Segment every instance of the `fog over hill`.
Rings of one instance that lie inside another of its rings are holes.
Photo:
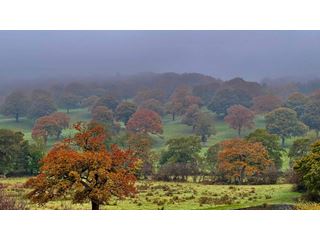
[[[0,31],[0,74],[1,82],[15,82],[31,80],[40,82],[58,79],[68,80],[83,79],[102,79],[119,74],[132,74],[140,72],[174,72],[178,73],[191,72],[198,72],[226,80],[236,77],[241,77],[250,81],[258,81],[264,78],[275,78],[283,76],[320,76],[320,63],[318,59],[320,51],[318,44],[320,40],[320,32],[316,31]]]

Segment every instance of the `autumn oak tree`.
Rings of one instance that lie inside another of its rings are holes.
[[[192,130],[194,131],[195,129],[198,116],[200,113],[200,109],[198,105],[194,104],[190,106],[189,106],[182,118],[181,123],[191,126],[192,126]]]
[[[98,106],[94,108],[93,108],[91,112],[92,116],[92,119],[97,122],[104,123],[112,123],[113,121],[113,114],[112,109],[111,111],[108,107],[102,106]]]
[[[67,128],[69,126],[70,118],[69,116],[64,113],[58,112],[51,114],[47,116],[40,117],[40,118],[36,120],[35,124],[32,130],[32,137],[35,139],[39,138],[43,138],[44,142],[46,143],[49,136],[56,136],[57,139],[59,139],[63,129]]]
[[[278,135],[269,133],[267,130],[263,129],[256,129],[256,130],[250,133],[245,139],[251,142],[260,142],[265,147],[268,152],[270,158],[274,163],[277,169],[280,170],[282,167],[282,158],[284,151],[284,149],[280,146],[279,139],[280,139]]]
[[[167,112],[168,113],[172,115],[172,119],[174,122],[176,114],[177,115],[183,115],[187,111],[188,107],[195,104],[197,105],[201,105],[201,100],[199,97],[191,95],[189,88],[185,86],[178,86],[170,97],[170,101],[168,102],[166,106]]]
[[[163,104],[158,100],[151,98],[146,100],[140,104],[140,107],[148,109],[153,111],[157,113],[161,116],[163,116],[165,112],[165,110]]]
[[[129,120],[126,126],[129,131],[144,133],[158,134],[162,134],[163,132],[162,122],[160,117],[156,112],[146,109],[140,108],[139,110],[135,112]]]
[[[266,113],[271,111],[277,108],[281,107],[282,103],[281,99],[278,97],[274,95],[264,95],[262,96],[258,96],[253,98],[253,103],[252,110],[256,112],[257,113]]]
[[[226,140],[220,143],[220,148],[216,165],[216,173],[218,177],[221,181],[233,184],[257,184],[274,182],[276,180],[272,178],[272,175],[276,170],[273,162],[270,158],[267,151],[263,145],[259,142],[248,142],[247,140],[239,139],[232,139],[230,140]]]
[[[227,115],[224,119],[229,125],[232,128],[237,130],[238,131],[238,135],[240,138],[241,132],[244,128],[246,128],[250,129],[254,127],[254,113],[249,109],[241,105],[234,105],[227,109]]]
[[[113,197],[121,198],[132,195],[136,192],[135,186],[136,178],[135,173],[139,165],[139,161],[133,154],[132,150],[122,150],[114,144],[108,152],[104,143],[106,137],[104,129],[101,125],[97,124],[86,125],[82,123],[77,123],[74,127],[77,132],[74,137],[66,139],[53,147],[45,157],[41,161],[42,165],[39,175],[27,181],[26,185],[33,190],[27,195],[32,202],[40,204],[44,204],[49,201],[59,199],[66,196],[70,197],[73,203],[82,203],[90,201],[93,210],[98,210],[102,204],[106,204]]]
[[[57,111],[57,107],[55,105],[50,93],[44,90],[37,89],[33,91],[31,100],[31,104],[28,113],[29,117],[33,119],[37,119],[37,118],[45,116]]]

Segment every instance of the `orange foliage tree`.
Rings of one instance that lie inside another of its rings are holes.
[[[93,120],[97,122],[104,123],[112,123],[113,121],[113,114],[112,109],[111,111],[108,107],[102,106],[96,106],[98,107],[94,107],[91,112]]]
[[[32,130],[32,137],[35,138],[43,138],[44,142],[46,143],[49,136],[56,136],[58,140],[59,139],[63,129],[67,128],[69,126],[70,118],[69,116],[64,113],[59,112],[55,112],[47,116],[40,117],[35,123],[35,124]]]
[[[135,112],[129,120],[126,127],[129,131],[143,133],[162,134],[163,132],[161,117],[157,113],[153,111],[148,109],[140,108]]]
[[[135,185],[136,179],[135,173],[139,165],[139,159],[135,157],[132,150],[122,150],[115,145],[112,145],[111,150],[108,152],[104,143],[106,136],[104,126],[97,124],[88,124],[78,123],[73,126],[77,132],[74,137],[66,139],[53,147],[41,162],[42,166],[39,175],[27,181],[26,186],[34,189],[26,196],[33,202],[40,204],[44,204],[50,201],[66,196],[70,197],[73,203],[83,203],[90,200],[93,210],[98,210],[101,204],[107,203],[112,196],[122,198],[134,194],[136,191]]]
[[[238,132],[238,136],[242,135],[241,134],[241,130],[244,128],[252,128],[254,125],[254,113],[247,108],[241,105],[234,105],[227,109],[227,116],[223,119],[229,124],[231,128],[236,129]]]
[[[258,142],[249,142],[238,138],[221,142],[216,167],[216,173],[221,180],[228,183],[237,184],[250,184],[269,183],[274,181],[274,174],[276,171],[273,161],[269,157],[268,152],[262,144]]]
[[[282,103],[281,99],[279,97],[272,95],[265,95],[261,96],[258,96],[253,98],[253,104],[252,109],[257,113],[266,113],[271,111],[279,107],[281,107]]]
[[[174,122],[176,114],[177,115],[181,115],[185,114],[189,106],[196,104],[196,105],[200,106],[201,104],[201,98],[196,96],[191,95],[190,90],[188,87],[184,86],[178,86],[170,97],[170,101],[168,102],[166,107],[169,114],[172,114],[172,119]]]

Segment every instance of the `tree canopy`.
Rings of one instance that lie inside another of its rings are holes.
[[[227,115],[224,119],[229,125],[232,128],[237,130],[238,131],[238,135],[240,138],[241,132],[244,128],[250,129],[254,127],[254,113],[249,109],[241,105],[234,105],[227,109]]]
[[[276,109],[269,113],[265,116],[266,126],[267,131],[271,133],[276,134],[282,139],[282,146],[284,146],[285,142],[285,138],[289,138],[293,136],[300,136],[306,133],[307,129],[308,129],[306,125],[299,121],[297,117],[297,113],[293,110],[288,108],[281,107]]]
[[[79,123],[74,126],[77,132],[74,137],[66,139],[53,147],[45,157],[41,161],[42,164],[39,175],[33,178],[29,179],[26,185],[33,190],[27,195],[31,201],[40,204],[44,204],[52,200],[58,199],[64,196],[68,195],[71,199],[73,203],[82,203],[90,200],[93,210],[98,210],[100,205],[108,202],[112,196],[119,198],[129,196],[135,193],[135,183],[136,179],[135,174],[139,164],[139,160],[134,156],[132,150],[123,150],[115,145],[112,146],[110,151],[107,151],[104,142],[106,136],[104,129],[101,125],[95,124],[87,125]]]
[[[11,116],[15,118],[16,122],[19,122],[20,117],[26,116],[28,112],[29,105],[30,103],[29,99],[23,92],[19,91],[14,91],[9,95],[7,96],[3,105],[1,111],[5,116]]]

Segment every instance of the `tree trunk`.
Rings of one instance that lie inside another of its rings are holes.
[[[67,108],[67,112],[69,115],[70,110],[71,109]]]
[[[16,112],[15,117],[16,122],[19,122],[19,114],[17,113]]]
[[[95,201],[91,200],[92,210],[99,210],[99,203],[98,203]]]
[[[242,136],[241,135],[241,128],[238,128],[238,137]]]
[[[285,138],[283,137],[281,137],[281,146],[284,147],[285,145]]]
[[[61,135],[61,131],[58,131],[56,137],[57,140],[59,140]]]
[[[172,121],[176,120],[175,119],[175,113],[172,113]]]

